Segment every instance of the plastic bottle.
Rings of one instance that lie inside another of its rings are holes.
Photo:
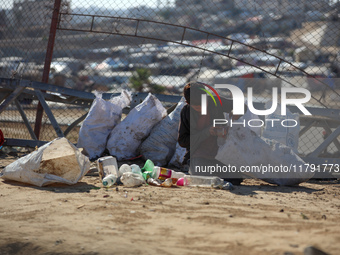
[[[138,174],[142,176],[142,172],[139,166],[135,164],[132,164],[131,167],[132,173]]]
[[[185,174],[181,172],[177,172],[173,170],[157,166],[154,166],[154,163],[150,160],[148,159],[145,164],[143,168],[141,169],[144,179],[147,180],[148,178],[159,179],[163,181],[166,179],[170,178],[177,181],[177,179],[181,178],[185,176]]]
[[[150,160],[148,159],[145,163],[144,167],[141,170],[142,174],[144,179],[147,180],[152,177],[153,177],[153,175],[154,163]]]
[[[112,174],[110,174],[106,176],[102,179],[102,182],[103,186],[108,188],[109,187],[113,186],[116,182],[117,178],[118,177]]]
[[[151,177],[147,179],[147,183],[152,186],[161,186],[161,181],[159,179],[155,179]]]
[[[163,180],[170,178],[173,179],[177,179],[182,178],[186,175],[185,174],[181,172],[177,172],[173,170],[157,166],[156,165],[153,169],[153,178]]]
[[[190,175],[186,175],[182,178],[179,178],[176,184],[179,186],[190,186],[207,187],[211,187],[215,188],[218,187],[222,188],[224,184],[224,180],[218,177],[214,176],[198,176]]]
[[[167,179],[159,186],[164,187],[172,187],[173,183],[173,180],[170,178]]]
[[[104,156],[106,157],[102,157],[97,160],[97,166],[99,175],[101,180],[103,181],[105,177],[111,175],[115,176],[115,180],[112,176],[111,178],[113,181],[113,178],[115,183],[119,175],[118,171],[118,167],[116,158],[111,156]]]
[[[131,167],[127,164],[122,164],[124,165],[121,165],[119,169],[119,173],[121,176],[125,173],[128,172],[132,172],[132,171]]]

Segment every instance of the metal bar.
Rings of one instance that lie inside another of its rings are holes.
[[[332,128],[336,128],[340,125],[339,121],[331,121],[330,123],[330,127]],[[309,121],[304,120],[306,119],[300,118],[300,126],[304,126],[309,124]],[[319,127],[323,128],[322,124],[321,126],[321,121],[319,121],[316,117],[315,119],[316,121],[313,127]]]
[[[15,99],[15,103],[18,110],[30,134],[32,139],[34,140],[38,140],[34,132],[34,131],[31,126],[21,105],[17,99]]]
[[[331,128],[330,127],[330,126],[327,121],[324,121],[324,128],[328,134],[331,134],[332,132]],[[339,152],[340,150],[340,143],[337,139],[336,137],[333,141],[334,144],[337,148]]]
[[[204,50],[211,53],[227,57],[231,59],[233,59],[245,64],[253,67],[271,75],[284,81],[293,87],[297,87],[296,85],[286,79],[282,78],[282,77],[264,69],[259,66],[235,57],[211,50],[200,48],[199,46],[195,46],[184,44],[183,44],[197,49]],[[92,33],[109,34],[113,34],[118,35],[135,37],[153,40],[167,42],[179,43],[177,41],[173,41],[171,40],[152,37],[144,36],[131,35],[129,34],[117,33],[98,31],[91,31]],[[84,30],[78,29],[61,29],[59,30],[70,31],[75,31],[90,32]],[[326,105],[312,95],[311,97],[316,100],[319,104],[327,108],[328,108]],[[306,72],[302,70],[290,63],[286,61],[284,61],[298,70],[307,74]],[[246,45],[246,46],[265,53],[271,56],[273,56],[273,55],[270,54],[263,51],[250,46],[251,45]],[[330,88],[334,93],[340,96],[340,94],[336,91],[334,89]],[[319,82],[324,85],[329,87],[328,85],[317,79],[315,79]],[[274,56],[279,59],[281,58]],[[214,36],[216,36],[215,33]],[[230,55],[230,50],[229,53]]]
[[[308,156],[306,157],[301,157],[304,161],[308,163],[317,165],[328,164],[339,164],[340,166],[340,159],[338,158],[319,158]]]
[[[139,21],[138,19],[135,32],[135,36],[137,36],[138,29],[139,25]]]
[[[1,93],[0,96],[3,96],[1,97],[3,98],[0,97],[0,103],[5,100],[8,96],[10,96],[11,93]]]
[[[72,96],[68,98],[59,97],[58,95],[43,93],[46,101],[57,102],[67,104],[69,104],[73,106],[90,107],[94,99],[90,99]],[[33,100],[37,100],[37,97],[34,91],[34,90],[25,89],[18,97],[19,101],[22,97]],[[103,95],[103,99],[109,99],[108,93],[106,93],[105,98]],[[115,93],[111,95],[115,96]]]
[[[60,13],[57,15],[59,16],[57,25],[57,29],[61,27],[60,26],[61,22],[60,23],[62,14]]]
[[[333,131],[333,133],[328,136],[313,152],[309,154],[309,157],[317,157],[328,147],[330,143],[332,143],[334,139],[338,139],[337,138],[340,134],[340,125],[338,128]]]
[[[279,67],[282,61],[283,60],[280,60],[275,72],[275,76],[276,75],[278,70],[279,70]]]
[[[330,118],[334,120],[340,120],[340,110],[338,109],[321,108],[317,107],[306,107],[306,108],[312,115],[310,116],[321,116]],[[301,113],[300,109],[295,106],[289,105],[287,105],[287,108],[293,113],[297,113],[301,114]],[[303,115],[301,116],[303,117],[307,117],[309,116]]]
[[[233,45],[234,42],[232,40],[232,42],[229,49],[227,56],[229,57],[232,49]]]
[[[48,83],[49,77],[50,67],[52,59],[55,40],[58,22],[58,18],[60,11],[61,4],[61,0],[55,0],[54,4],[53,13],[50,29],[49,39],[46,52],[42,82],[44,83]],[[36,137],[39,139],[43,112],[43,108],[40,102],[39,101],[37,108],[35,124],[35,129],[34,129]]]
[[[59,99],[58,95],[54,95],[48,94],[45,95],[46,100],[51,101],[61,102],[80,105],[89,106],[95,98],[95,96],[93,93],[80,91],[64,87],[60,87],[52,84],[48,84],[40,82],[24,80],[20,80],[20,85],[36,89],[42,90],[46,90],[57,93],[60,93],[66,99]],[[321,116],[331,118],[331,119],[340,121],[340,109],[334,109],[315,107],[306,106],[306,109],[313,115],[310,117]],[[0,78],[0,83],[2,83],[2,86],[11,90],[14,90],[18,87],[12,83],[17,80],[6,78]],[[181,98],[180,96],[166,95],[159,95],[155,94],[161,101],[168,102],[178,102]],[[261,110],[265,109],[264,103],[255,101],[253,106],[257,109]],[[287,108],[293,113],[300,113],[300,110],[296,106],[288,105],[287,104]],[[113,96],[119,95],[119,93],[103,93],[103,99],[109,99]],[[27,92],[27,94],[34,94],[33,90],[24,90],[23,93]],[[309,116],[300,116],[308,119]],[[146,95],[148,93],[143,93]]]
[[[288,64],[298,70],[307,75],[309,75],[307,72],[293,64],[289,62],[288,62],[282,58],[255,47],[229,38],[224,36],[219,35],[210,33],[216,37],[226,40],[233,42],[236,42],[240,44],[250,48],[254,50],[262,52],[279,60]],[[149,20],[145,20],[143,19],[142,21],[158,24],[160,24],[166,26],[182,28],[187,28],[193,31],[199,32],[202,33],[207,33],[207,32],[199,29],[191,28],[185,26],[172,24],[167,23],[163,22]],[[113,18],[125,20],[130,20],[137,21],[139,24],[140,19],[132,18],[128,18],[111,16],[99,15],[94,15],[97,17],[109,18]],[[340,95],[337,91],[332,88],[327,84],[314,77],[313,78],[318,81],[325,86],[329,88],[336,94],[340,97]],[[84,29],[75,29],[63,28],[62,30],[92,32]],[[77,16],[91,16],[93,15],[79,14],[74,14],[62,13],[62,15]],[[116,34],[120,35],[131,36],[127,34],[118,33],[114,33],[110,32],[100,31],[100,33]],[[158,38],[147,37],[139,36],[142,38],[146,38],[154,40],[167,41],[171,41],[169,40],[162,40]],[[251,64],[243,61],[240,62],[242,62],[255,67],[261,70],[264,70],[256,66]],[[313,97],[316,100],[322,105],[324,105],[320,101]],[[277,75],[272,73],[268,72],[266,72],[275,76]],[[137,35],[137,29],[135,35],[136,37]],[[223,55],[225,54],[221,54],[219,55]],[[297,86],[292,85],[295,87]]]
[[[6,146],[23,147],[30,147],[32,148],[39,147],[49,142],[45,141],[33,140],[19,139],[5,138],[5,140],[4,145]]]
[[[92,16],[91,27],[90,26],[90,31],[94,30],[93,29],[94,20],[95,16]]]
[[[183,43],[184,38],[186,30],[186,28],[184,28],[183,33],[181,39],[181,43]]]
[[[39,100],[48,117],[49,118],[52,125],[55,130],[58,137],[64,137],[64,135],[59,126],[52,112],[46,102],[44,98],[43,93],[39,90],[35,90],[37,96]]]
[[[28,87],[41,90],[47,90],[51,92],[60,93],[60,95],[67,96],[72,96],[76,98],[81,98],[85,99],[94,100],[95,99],[95,95],[93,93],[80,91],[64,87],[56,86],[56,85],[39,82],[26,80],[20,80],[20,86]],[[0,77],[0,82],[3,82],[2,86],[9,89],[10,90],[15,90],[16,87],[17,89],[17,85],[13,85],[13,79],[1,78]],[[104,99],[109,99],[104,97],[112,95],[113,94],[108,93],[104,93],[103,96]],[[114,95],[119,95],[119,93],[115,93]],[[31,92],[27,90],[28,93]],[[19,80],[15,80],[15,81],[19,81]]]
[[[24,86],[19,85],[6,99],[0,106],[0,114],[6,109],[8,105],[12,103],[22,92],[25,88]]]
[[[304,128],[300,130],[299,134],[299,138],[300,137],[305,133],[313,126],[316,124],[316,121],[311,121],[305,126],[304,127]]]
[[[82,121],[87,117],[88,113],[88,112],[76,120],[70,125],[69,126],[64,132],[65,137],[67,136],[70,131]]]

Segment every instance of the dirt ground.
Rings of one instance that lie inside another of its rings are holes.
[[[295,187],[279,187],[257,180],[247,180],[231,191],[192,187],[164,188],[149,186],[143,186],[136,188],[126,188],[122,186],[107,189],[102,187],[98,175],[86,176],[77,185],[54,185],[41,188],[16,182],[0,180],[0,255],[15,254],[21,255],[32,254],[87,254],[198,254],[297,254],[304,254],[305,247],[314,246],[329,254],[340,254],[340,180],[313,180]],[[0,171],[19,155],[11,154],[0,157]]]

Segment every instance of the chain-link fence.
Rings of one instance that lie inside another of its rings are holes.
[[[339,117],[333,119],[327,109],[340,110],[340,104],[340,50],[340,2],[324,0],[313,1],[301,0],[238,0],[189,1],[161,0],[108,1],[50,0],[2,0],[0,14],[0,77],[40,81],[77,90],[90,92],[95,90],[115,93],[127,89],[138,92],[149,92],[157,94],[180,95],[186,82],[196,80],[210,84],[223,83],[234,83],[246,92],[249,86],[254,87],[254,97],[259,104],[268,101],[272,94],[272,87],[299,87],[311,90],[312,98],[307,106],[323,110],[318,118],[301,118],[299,152],[305,155],[311,152],[339,126]],[[14,103],[1,114],[1,128],[7,138],[31,139],[23,123]],[[49,103],[62,129],[66,130],[72,119],[76,119],[88,112],[88,107]],[[19,102],[33,128],[37,118],[37,100],[21,98]],[[57,137],[47,117],[43,114],[39,139],[47,141]],[[330,156],[336,156],[340,147],[337,139],[323,152]],[[79,126],[67,135],[72,142],[77,142]],[[256,78],[258,85],[249,84],[249,78]]]

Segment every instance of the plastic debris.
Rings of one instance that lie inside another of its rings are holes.
[[[139,175],[131,172],[125,172],[121,177],[120,179],[124,186],[127,187],[136,187],[140,186],[145,183],[145,181],[142,176]]]

